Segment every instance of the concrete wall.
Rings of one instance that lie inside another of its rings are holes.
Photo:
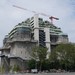
[[[34,43],[26,42],[14,42],[16,43],[12,44],[10,54],[11,54],[15,56],[20,57],[26,60],[32,59],[31,58],[30,53],[32,49],[33,45],[36,45]]]
[[[26,62],[19,58],[11,58],[10,61],[10,65],[12,68],[16,65],[18,65],[21,70],[23,70],[27,69],[27,62]]]
[[[10,49],[8,50],[3,50],[2,53],[3,55],[7,55],[10,54]]]

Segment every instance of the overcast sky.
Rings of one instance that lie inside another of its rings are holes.
[[[1,48],[3,39],[5,36],[6,35],[12,30],[14,26],[23,21],[27,18],[28,18],[34,15],[35,14],[24,10],[22,10],[14,7],[11,5],[16,5],[27,9],[41,13],[41,12],[47,14],[51,16],[55,16],[59,18],[59,21],[54,20],[54,21],[53,23],[57,26],[61,28],[63,32],[68,34],[69,40],[71,42],[75,42],[75,0],[0,0],[0,46]],[[49,20],[50,21],[48,17],[46,17],[39,15],[39,17],[41,17],[45,19],[45,20]]]

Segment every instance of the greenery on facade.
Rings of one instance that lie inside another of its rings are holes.
[[[47,27],[47,25],[50,29],[51,33],[55,34],[59,34],[63,33],[61,30],[61,28],[57,27],[56,26],[52,24],[48,21],[43,20],[43,18],[38,18],[39,24],[40,29],[42,27]],[[28,18],[25,22],[27,24],[31,24],[30,18]],[[21,26],[23,23],[22,21]],[[31,18],[32,20],[33,18],[34,17]],[[26,25],[25,24],[25,26],[26,26]]]

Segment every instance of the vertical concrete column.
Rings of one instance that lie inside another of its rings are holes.
[[[52,52],[51,51],[50,38],[50,28],[46,28],[48,27],[44,28],[45,36],[45,40],[46,46],[48,49],[48,53]],[[47,59],[49,57],[47,54]]]
[[[38,42],[39,45],[39,23],[38,18],[38,14],[35,14],[34,17],[34,40],[37,40]]]

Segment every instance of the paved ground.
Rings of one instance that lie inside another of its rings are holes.
[[[40,73],[36,74],[30,73],[18,74],[0,74],[1,75],[75,75],[75,71],[74,73]]]

